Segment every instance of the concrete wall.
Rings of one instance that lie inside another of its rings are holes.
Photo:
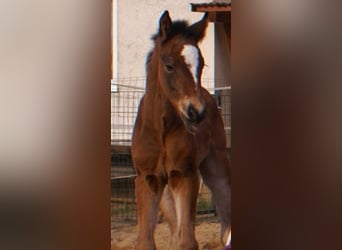
[[[172,20],[183,19],[187,20],[191,23],[195,22],[201,19],[203,13],[197,13],[191,12],[190,3],[203,3],[203,0],[167,0],[163,1],[157,0],[113,0],[113,34],[117,34],[117,38],[113,37],[113,78],[141,77],[145,76],[145,62],[147,53],[152,49],[153,44],[150,38],[158,29],[158,22],[160,17],[164,10],[169,10]],[[210,23],[208,28],[206,37],[200,45],[201,50],[205,59],[206,65],[202,76],[203,84],[207,87],[213,87],[205,79],[214,79],[214,24]],[[131,83],[140,85],[145,84],[141,81]]]

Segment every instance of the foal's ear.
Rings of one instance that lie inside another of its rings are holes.
[[[190,32],[192,33],[195,38],[196,41],[198,42],[202,40],[204,38],[207,26],[208,26],[209,19],[208,16],[208,12],[206,12],[202,18],[201,20],[196,23],[192,24],[189,28]]]
[[[159,35],[162,41],[164,41],[167,37],[168,33],[169,33],[172,22],[170,16],[169,17],[169,12],[166,10],[162,15],[160,18],[159,23]]]

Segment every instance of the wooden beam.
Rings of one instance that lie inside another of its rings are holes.
[[[209,12],[209,21],[212,22],[222,22],[226,24],[229,24],[230,26],[231,13],[229,12]]]
[[[191,11],[196,12],[231,12],[231,6],[226,6],[222,7],[216,6],[200,6],[192,5]]]

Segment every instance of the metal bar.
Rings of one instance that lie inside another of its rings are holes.
[[[224,86],[226,87],[222,87],[208,88],[205,89],[212,91],[227,90],[231,90],[232,89],[231,86]]]
[[[145,90],[145,88],[141,87],[132,86],[123,84],[115,83],[114,85],[121,87],[129,88],[139,90]]]
[[[138,175],[135,174],[131,174],[133,175],[120,176],[116,177],[111,177],[111,180],[125,179],[128,178],[126,179],[130,178],[134,178]]]

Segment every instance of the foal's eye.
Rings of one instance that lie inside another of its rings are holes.
[[[166,64],[165,67],[166,71],[169,73],[173,73],[175,68],[174,66],[170,64]]]

